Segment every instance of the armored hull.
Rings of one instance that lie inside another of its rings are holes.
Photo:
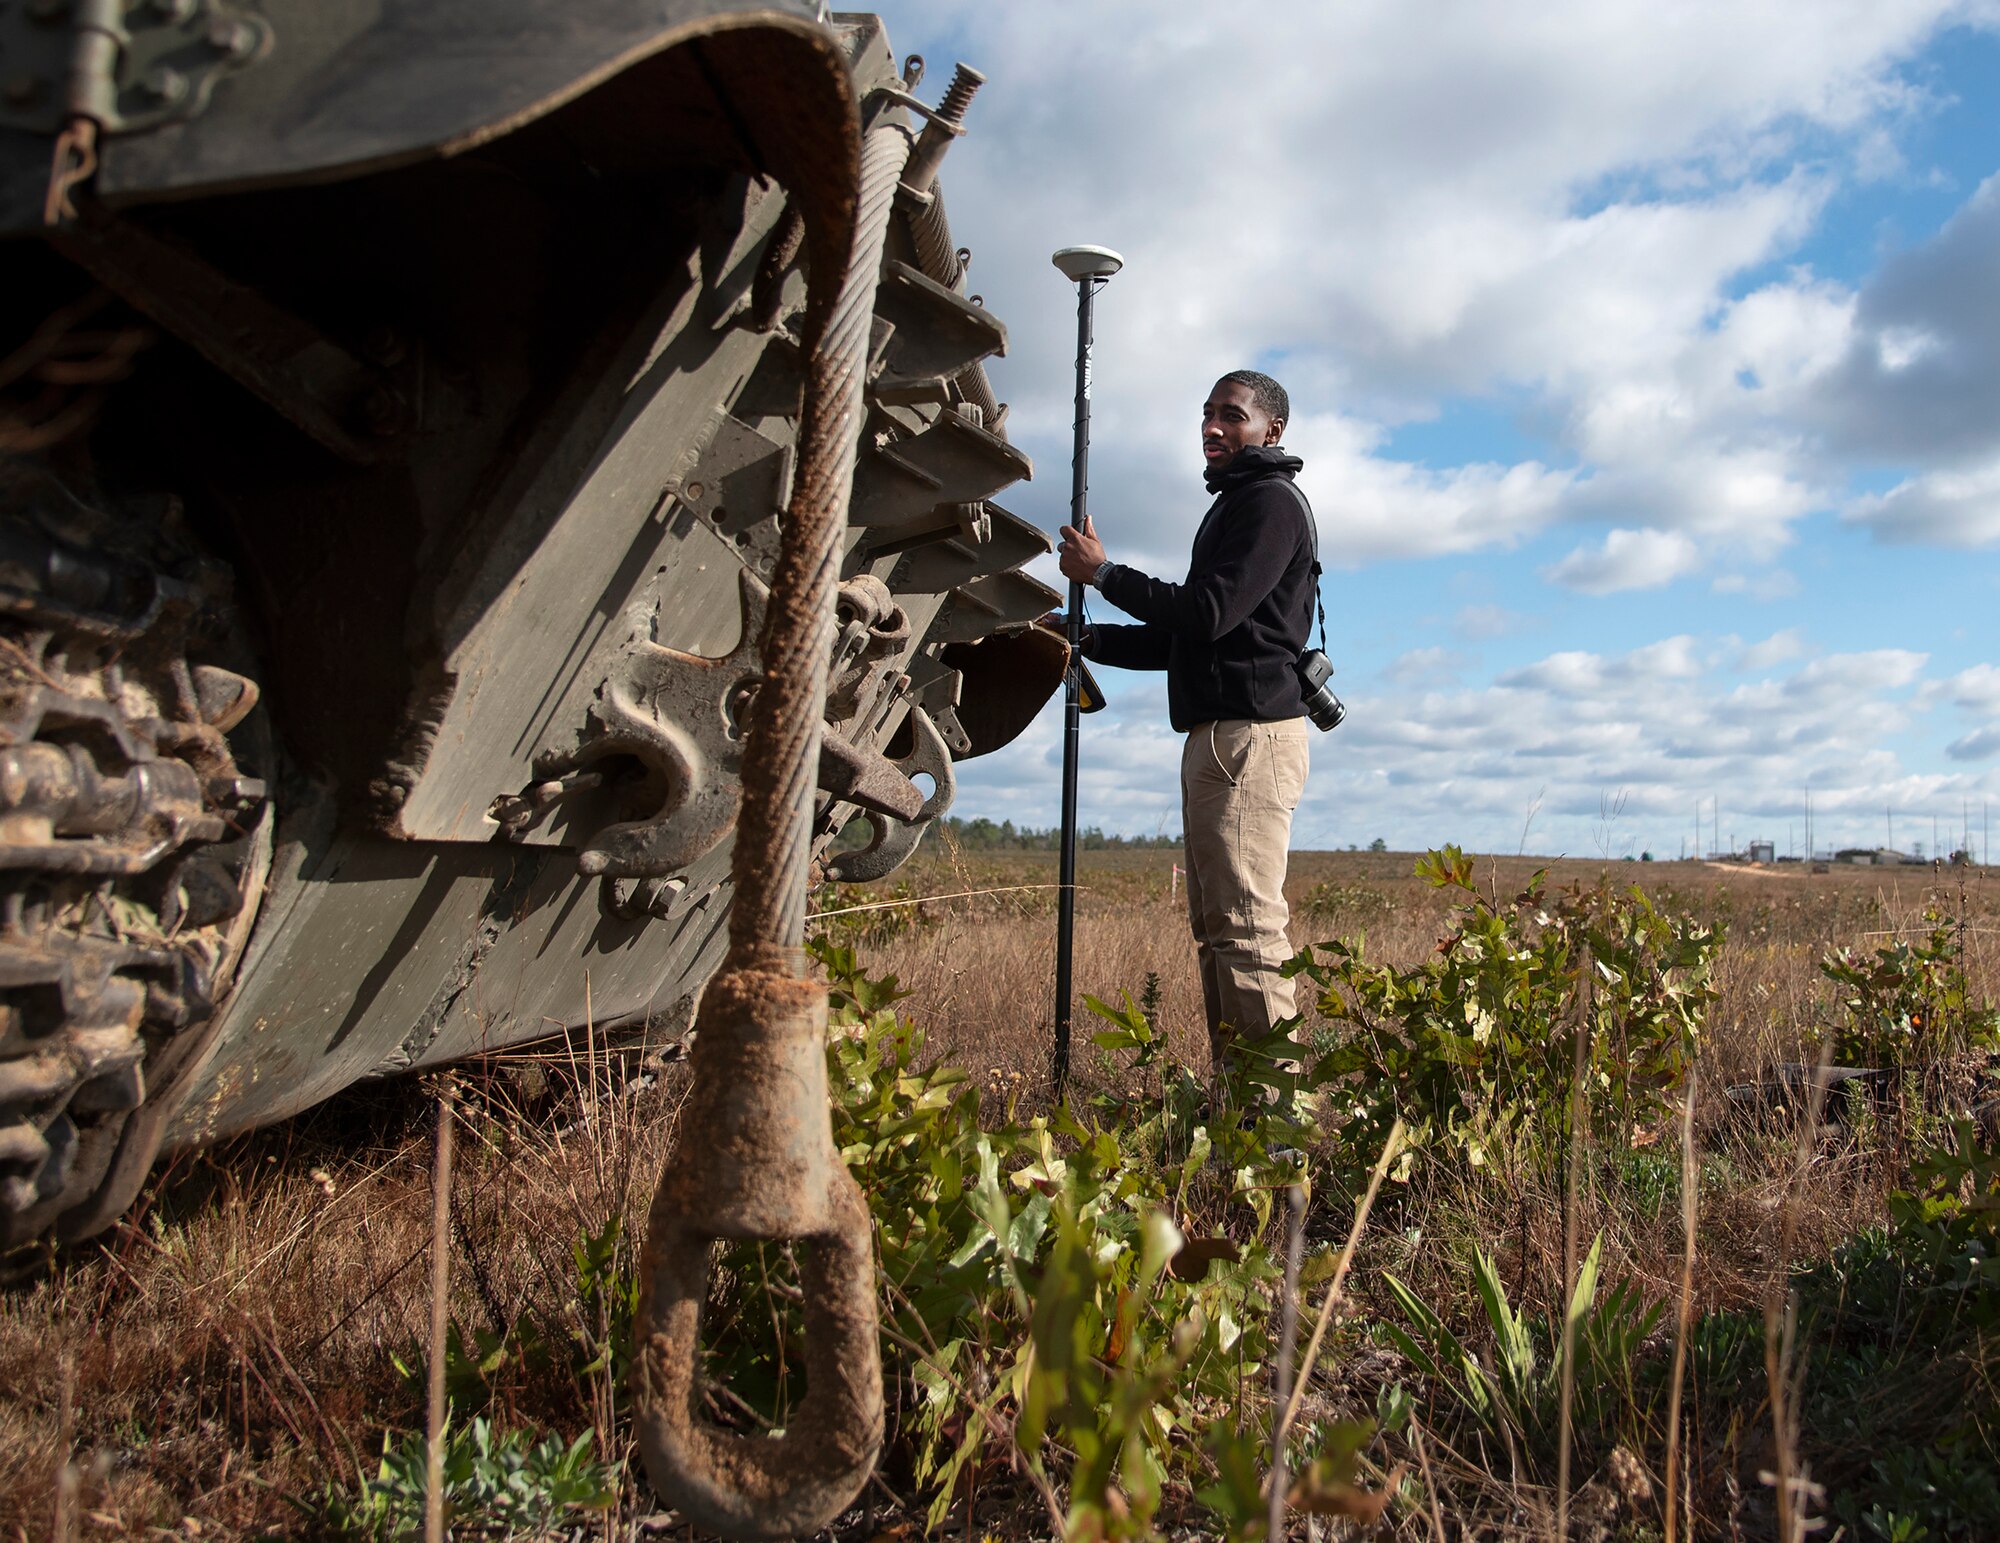
[[[573,1030],[682,1024],[724,947],[744,726],[757,707],[762,623],[795,465],[814,287],[835,282],[859,222],[887,219],[848,515],[815,810],[819,850],[859,816],[871,840],[822,866],[850,880],[890,872],[951,801],[954,762],[1007,742],[1060,681],[1062,647],[1029,626],[1057,597],[1019,571],[1048,541],[991,500],[1028,471],[982,370],[1006,334],[966,290],[935,177],[977,83],[965,73],[930,107],[872,19],[785,6],[506,0],[79,0],[0,13],[8,94],[0,122],[0,710],[0,1244],[89,1236],[125,1210],[157,1154],[280,1119],[350,1084]],[[856,178],[861,132],[900,122],[915,144],[890,208],[869,207]]]

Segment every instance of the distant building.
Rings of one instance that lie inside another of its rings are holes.
[[[1773,842],[1754,840],[1749,843],[1748,852],[1749,860],[1753,863],[1770,864],[1776,861],[1775,846]]]

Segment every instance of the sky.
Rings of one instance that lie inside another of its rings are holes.
[[[1176,7],[1148,0],[893,0],[880,6],[893,48],[925,55],[932,100],[961,59],[987,74],[941,177],[956,241],[973,252],[968,285],[1009,326],[1010,350],[988,368],[1037,476],[999,501],[1052,533],[1068,517],[1076,293],[1048,261],[1059,246],[1104,244],[1127,263],[1096,300],[1090,511],[1112,558],[1178,580],[1202,512],[1199,404],[1223,370],[1258,367],[1287,384],[1295,414],[1285,436],[1319,520],[1330,653],[1348,721],[1313,741],[1313,770],[1293,828],[1295,850],[1369,844],[1610,857],[1804,845],[1809,797],[1814,846],[1984,847],[1984,810],[2000,800],[2000,19],[2000,0],[1647,0]],[[1108,708],[1084,720],[1080,820],[1129,835],[1179,831],[1178,738],[1167,727],[1163,676],[1103,670]],[[1047,827],[1059,817],[1060,701],[1009,749],[962,765],[955,814]]]

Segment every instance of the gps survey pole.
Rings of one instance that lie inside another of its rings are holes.
[[[1066,615],[1069,662],[1066,670],[1056,983],[1052,1080],[1055,1098],[1063,1096],[1070,1065],[1070,1048],[1082,671],[1080,653],[1084,584],[1072,578],[1068,588]],[[1105,247],[1076,246],[1054,252],[1052,262],[1078,289],[1078,335],[1070,524],[1079,531],[1088,529],[1087,484],[1092,335],[1092,304],[1095,293],[1123,267],[1122,257]]]

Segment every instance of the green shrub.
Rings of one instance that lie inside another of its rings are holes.
[[[1863,1232],[1799,1279],[1804,1430],[1833,1515],[1859,1538],[1985,1540],[2000,1536],[2000,1437],[1991,1392],[2000,1367],[1993,1336],[2000,1302],[1988,1251],[1949,1245],[1952,1227],[1907,1220]]]
[[[1392,1274],[1383,1277],[1405,1322],[1383,1324],[1382,1331],[1408,1362],[1485,1431],[1537,1456],[1554,1452],[1558,1428],[1563,1322],[1521,1313],[1510,1303],[1493,1258],[1477,1250],[1471,1274],[1493,1343],[1490,1356],[1474,1353],[1432,1308]],[[1576,1361],[1573,1413],[1580,1433],[1637,1441],[1645,1416],[1638,1394],[1643,1350],[1661,1315],[1661,1303],[1646,1304],[1632,1283],[1620,1281],[1598,1299],[1602,1237],[1594,1241],[1573,1283],[1564,1321],[1573,1324]]]
[[[1838,1016],[1835,1028],[1835,1053],[1841,1064],[1901,1069],[1953,1056],[2000,1048],[2000,1014],[1987,1002],[1975,1006],[1951,921],[1933,907],[1924,914],[1929,930],[1921,941],[1895,940],[1868,953],[1848,947],[1831,949],[1820,962],[1821,973],[1838,988]]]
[[[598,1380],[609,1385],[614,1403],[623,1404],[637,1298],[636,1262],[620,1216],[613,1214],[597,1232],[580,1231],[570,1247],[573,1275],[566,1283],[569,1312],[541,1317],[523,1313],[499,1329],[475,1324],[468,1333],[455,1317],[448,1320],[445,1353],[445,1384],[448,1407],[457,1415],[482,1414],[533,1384],[568,1375],[580,1389]],[[414,1341],[390,1357],[412,1403],[421,1403],[427,1395],[426,1350]]]
[[[1286,968],[1317,987],[1319,1011],[1339,1024],[1339,1040],[1316,1062],[1311,1081],[1325,1086],[1340,1140],[1353,1160],[1371,1160],[1398,1116],[1409,1126],[1414,1143],[1432,1142],[1473,1165],[1546,1165],[1569,1126],[1579,1032],[1584,1033],[1590,1111],[1598,1134],[1628,1140],[1635,1127],[1664,1117],[1698,1044],[1704,1017],[1716,994],[1711,979],[1721,937],[1687,916],[1659,910],[1641,891],[1601,882],[1550,894],[1539,873],[1522,893],[1505,902],[1480,894],[1472,860],[1449,846],[1418,861],[1418,876],[1462,899],[1452,930],[1425,963],[1406,969],[1368,962],[1359,941],[1344,938],[1307,949]]]
[[[1918,1159],[1911,1169],[1911,1189],[1894,1192],[1889,1199],[1896,1233],[1917,1256],[1929,1261],[1929,1283],[1952,1296],[1947,1305],[1952,1316],[1967,1316],[1990,1324],[2000,1317],[2000,1154],[1983,1144],[1978,1128],[1970,1119],[1953,1122],[1946,1144]]]
[[[875,947],[932,925],[934,920],[906,877],[892,886],[825,884],[813,892],[811,925],[817,935],[845,945]],[[867,829],[864,821],[856,821],[850,828]]]
[[[1313,886],[1299,901],[1299,910],[1309,917],[1353,923],[1387,919],[1394,911],[1395,905],[1383,891],[1365,885],[1324,881]]]
[[[1302,1176],[1305,1128],[1263,1097],[1286,1086],[1278,1041],[1249,1043],[1228,1094],[1255,1119],[1208,1120],[1200,1084],[1184,1069],[1165,1065],[1148,1017],[1132,1004],[1089,1003],[1105,1025],[1093,1038],[1108,1053],[1136,1052],[1135,1071],[1162,1076],[1164,1100],[1107,1097],[1088,1107],[982,1129],[978,1090],[959,1068],[926,1064],[922,1029],[895,1014],[896,982],[867,976],[849,947],[822,939],[811,947],[828,972],[833,1002],[828,1049],[835,1141],[871,1205],[881,1261],[885,1373],[908,1388],[902,1452],[938,1523],[987,1456],[1012,1450],[1053,1492],[1052,1454],[1067,1453],[1067,1536],[1143,1537],[1167,1487],[1205,1495],[1221,1527],[1235,1532],[1261,1514],[1255,1491],[1230,1480],[1231,1452],[1257,1445],[1264,1400],[1242,1396],[1265,1375],[1272,1285],[1281,1274],[1271,1247],[1273,1195]],[[713,1375],[774,1425],[786,1420],[803,1329],[787,1250],[749,1244],[724,1253],[705,1333]],[[1187,1240],[1176,1217],[1217,1214],[1227,1237]]]
[[[619,1465],[594,1458],[590,1431],[567,1443],[553,1433],[536,1440],[521,1430],[498,1431],[483,1417],[448,1429],[442,1459],[443,1510],[448,1536],[545,1537],[574,1524],[579,1512],[608,1510],[616,1498]],[[336,1537],[385,1542],[423,1536],[429,1443],[421,1431],[396,1438],[385,1436],[378,1472],[355,1492],[333,1487],[301,1508],[320,1530]]]

